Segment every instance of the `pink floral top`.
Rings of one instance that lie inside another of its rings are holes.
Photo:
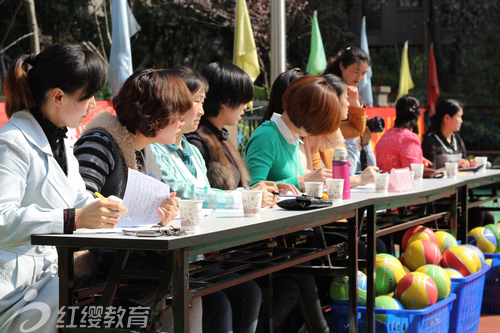
[[[420,139],[417,134],[408,129],[392,128],[387,130],[378,141],[375,148],[378,167],[385,172],[390,172],[392,168],[399,168],[410,167],[411,163],[423,163],[423,156]]]

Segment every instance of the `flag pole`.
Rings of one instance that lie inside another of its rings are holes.
[[[277,76],[286,70],[286,29],[285,6],[285,0],[272,0],[271,3],[271,84],[273,83]]]

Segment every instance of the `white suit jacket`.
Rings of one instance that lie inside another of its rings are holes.
[[[24,312],[11,318],[14,313],[29,303],[40,302],[47,304],[52,308],[51,321],[57,317],[58,289],[57,274],[57,253],[55,247],[32,246],[30,242],[31,234],[63,233],[63,209],[68,208],[79,208],[94,200],[86,190],[78,169],[78,162],[72,153],[72,147],[66,144],[68,175],[66,176],[54,158],[48,141],[42,129],[29,111],[19,111],[14,114],[9,121],[0,128],[0,332],[19,331],[17,323],[22,322]],[[55,331],[55,320],[42,326],[51,331]],[[33,294],[37,294],[36,298],[32,299]]]

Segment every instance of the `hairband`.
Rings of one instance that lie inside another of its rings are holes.
[[[31,66],[34,66],[35,64],[36,59],[36,55],[35,53],[31,53],[26,60]]]

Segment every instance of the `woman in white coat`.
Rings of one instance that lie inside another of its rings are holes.
[[[0,128],[0,239],[0,332],[55,332],[58,315],[58,282],[57,253],[55,247],[31,246],[30,239],[32,234],[59,233],[71,233],[78,228],[114,228],[119,219],[121,212],[127,209],[118,202],[96,200],[86,190],[78,169],[78,162],[72,153],[72,149],[64,140],[67,127],[78,127],[91,109],[95,107],[94,95],[101,90],[107,79],[107,66],[101,57],[79,45],[61,43],[51,45],[38,54],[22,55],[13,61],[5,79],[6,111],[10,120]]]

